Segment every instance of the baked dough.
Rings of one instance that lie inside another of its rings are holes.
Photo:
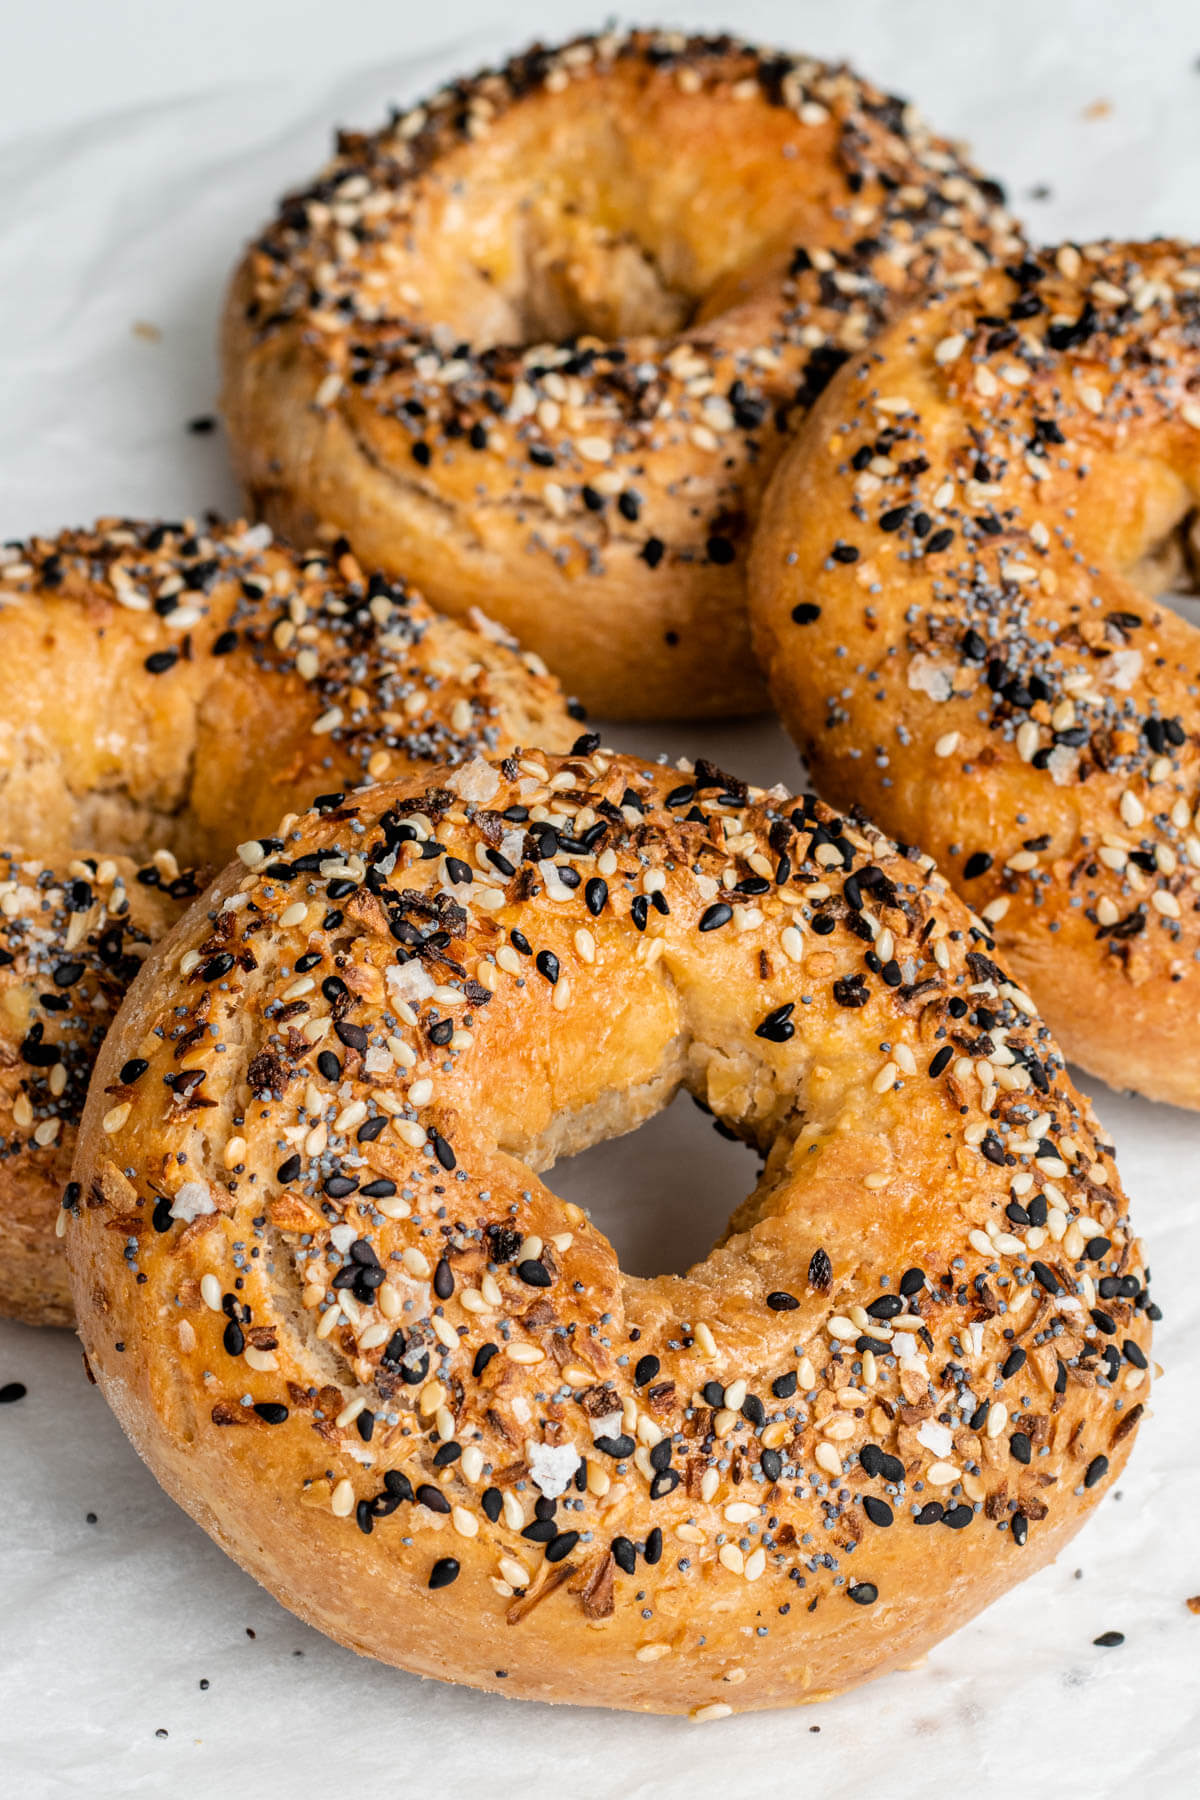
[[[1115,1086],[1190,1107],[1200,1106],[1196,1024],[1200,1012],[1199,631],[1154,596],[1187,574],[1189,526],[1200,495],[1199,251],[1182,244],[1062,246],[992,273],[970,290],[937,297],[889,329],[837,377],[778,470],[764,509],[752,584],[756,638],[776,701],[820,788],[835,804],[859,803],[890,832],[925,849],[995,930],[1001,949],[1071,1057]]]
[[[457,82],[373,132],[340,132],[333,162],[292,195],[248,251],[231,287],[224,327],[224,411],[233,455],[251,506],[298,542],[327,524],[347,533],[366,564],[407,575],[449,613],[480,605],[539,653],[589,708],[606,717],[676,717],[749,713],[765,703],[745,623],[745,556],[763,485],[790,431],[837,366],[928,279],[974,282],[988,257],[1020,255],[1020,238],[999,192],[904,104],[846,70],[717,37],[634,31],[528,51],[502,69]]]
[[[1112,1155],[1030,1001],[993,960],[993,940],[924,861],[814,801],[754,790],[711,766],[648,769],[585,738],[567,758],[533,754],[412,777],[295,821],[278,850],[251,846],[149,957],[102,1051],[82,1128],[67,1243],[80,1329],[95,1376],[136,1447],[173,1497],[286,1605],[345,1644],[417,1672],[525,1697],[708,1716],[817,1698],[912,1659],[1059,1550],[1122,1467],[1145,1402],[1151,1306]],[[559,1156],[641,1123],[682,1085],[765,1157],[762,1177],[711,1254],[682,1277],[630,1278],[602,1234],[538,1178]]]
[[[0,654],[8,674],[0,717],[0,1311],[36,1323],[69,1324],[71,1314],[64,1259],[54,1228],[70,1169],[76,1128],[98,1045],[142,959],[248,833],[273,830],[287,809],[307,807],[318,794],[532,739],[567,747],[576,733],[555,683],[497,633],[442,619],[400,582],[365,577],[344,546],[300,557],[274,543],[267,526],[136,523],[108,518],[94,528],[0,548]]]

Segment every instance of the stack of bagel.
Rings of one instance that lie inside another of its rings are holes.
[[[1059,1551],[1121,1472],[1147,1408],[1154,1301],[1112,1146],[1065,1060],[1154,1099],[1200,1107],[1190,1036],[1200,999],[1200,636],[1159,597],[1190,580],[1200,479],[1200,250],[1166,242],[1030,248],[995,184],[899,100],[846,69],[718,37],[618,31],[520,55],[338,144],[327,167],[287,196],[234,272],[222,327],[223,415],[247,518],[101,521],[0,549],[0,643],[13,677],[0,726],[0,1311],[80,1331],[90,1372],[166,1491],[283,1603],[340,1642],[406,1669],[521,1696],[709,1717],[820,1698],[914,1658]],[[630,1277],[601,1231],[542,1179],[557,1160],[648,1120],[682,1090],[761,1155],[761,1176],[708,1256],[682,1276]],[[751,785],[708,757],[654,761],[653,722],[751,715],[770,698],[806,758],[817,793]],[[609,750],[593,719],[642,721],[649,759]]]

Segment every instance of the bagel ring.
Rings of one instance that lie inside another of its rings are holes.
[[[94,528],[0,549],[0,652],[11,675],[0,715],[0,1311],[34,1323],[67,1324],[72,1318],[65,1263],[55,1232],[86,1089],[100,1040],[141,960],[245,838],[274,830],[285,811],[308,807],[318,794],[536,739],[565,748],[576,734],[556,687],[537,663],[477,629],[441,618],[399,582],[364,578],[350,554],[296,556],[271,540],[269,527],[140,524],[110,518]]]
[[[252,508],[298,542],[332,524],[370,566],[404,573],[451,614],[477,603],[540,654],[589,708],[611,718],[731,715],[764,706],[745,619],[745,553],[763,485],[792,426],[839,364],[927,280],[975,281],[989,256],[1021,254],[1001,193],[903,105],[846,70],[717,38],[638,32],[531,50],[499,70],[451,85],[374,133],[342,132],[335,156],[309,187],[291,195],[244,259],[230,293],[224,325],[224,412],[234,459]]]
[[[774,696],[822,791],[838,804],[860,803],[889,831],[926,849],[993,929],[1019,980],[1035,994],[1066,1054],[1113,1085],[1186,1106],[1200,1107],[1195,1031],[1200,1005],[1200,631],[1153,598],[1180,575],[1189,523],[1200,499],[1200,250],[1162,242],[1062,247],[992,273],[970,291],[934,298],[888,330],[836,379],[774,479],[755,552],[754,625]]]
[[[411,1670],[520,1696],[708,1716],[817,1698],[913,1658],[1059,1549],[1122,1466],[1144,1405],[1151,1306],[1112,1155],[1028,999],[992,960],[992,940],[925,860],[901,856],[876,830],[698,764],[678,772],[600,750],[590,735],[567,758],[525,753],[464,787],[452,771],[358,794],[343,812],[298,819],[281,850],[230,868],[151,954],[102,1050],[81,1133],[67,1251],[86,1354],[118,1418],[168,1492],[286,1605],[345,1644]],[[648,1117],[682,1085],[766,1158],[762,1177],[718,1246],[684,1276],[632,1279],[582,1210],[557,1199],[534,1171]],[[211,1110],[196,1114],[162,1083],[180,1065],[168,1038],[208,1029],[189,1056]],[[301,1032],[279,1023],[297,968],[316,959]],[[997,1075],[986,1093],[958,1076],[955,1058],[988,1051]]]

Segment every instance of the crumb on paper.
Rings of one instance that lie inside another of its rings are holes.
[[[143,320],[135,320],[131,328],[134,336],[145,342],[156,343],[161,341],[163,334],[160,327],[149,321]]]
[[[1112,101],[1106,98],[1097,98],[1084,107],[1082,115],[1085,120],[1096,120],[1110,116],[1114,109]]]
[[[1200,1593],[1188,1598],[1185,1603],[1189,1611],[1196,1615],[1200,1615]]]

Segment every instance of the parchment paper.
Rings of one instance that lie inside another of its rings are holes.
[[[530,1706],[423,1682],[356,1658],[299,1625],[161,1494],[83,1374],[72,1336],[0,1326],[0,1382],[24,1382],[27,1397],[0,1407],[0,1789],[10,1796],[447,1795],[885,1795],[1195,1793],[1200,1764],[1200,1621],[1184,1603],[1200,1591],[1200,1439],[1194,1393],[1200,1386],[1200,1118],[1101,1090],[1096,1099],[1115,1140],[1166,1316],[1155,1342],[1164,1373],[1126,1478],[1063,1557],[909,1671],[822,1706],[707,1725]],[[0,162],[0,536],[53,529],[106,512],[177,515],[236,505],[220,434],[189,434],[187,421],[215,410],[214,330],[223,284],[236,252],[284,187],[307,177],[324,153],[333,121],[374,124],[386,106],[540,33],[552,38],[600,17],[580,5],[495,5],[493,34],[405,59],[437,24],[397,6],[295,3],[284,81],[265,58],[230,54],[226,82],[182,101],[154,98],[7,142]],[[982,164],[1005,179],[1034,236],[1200,232],[1200,19],[1189,6],[818,4],[691,7],[686,17],[852,60],[886,86],[914,96],[942,128],[972,137]],[[700,1254],[754,1174],[747,1152],[719,1141],[685,1100],[654,1124],[559,1171],[559,1191],[589,1205],[639,1273]],[[181,66],[138,68],[139,33],[94,1],[62,3],[63,54],[79,52],[72,25],[95,32],[96,105],[105,104],[104,57],[120,94],[166,95],[187,86],[186,44],[199,31],[210,72],[215,32],[250,43],[257,22],[232,0],[177,10]],[[617,730],[629,747],[706,753],[760,781],[801,779],[794,754],[773,724],[690,731]],[[11,56],[6,80],[43,83],[53,116],[53,65]],[[43,46],[54,35],[41,9],[17,30]],[[1110,1629],[1126,1634],[1114,1650],[1092,1644]],[[440,21],[455,37],[455,6]]]

